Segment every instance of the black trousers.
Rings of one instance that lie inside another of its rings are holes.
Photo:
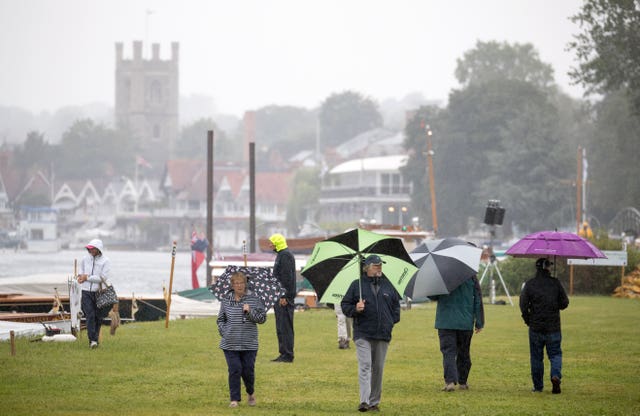
[[[440,343],[440,347],[443,357],[443,366],[445,383],[467,384],[467,381],[471,366],[470,347],[473,330],[457,330],[439,329],[438,332]]]
[[[290,301],[286,306],[282,306],[278,303],[274,306],[274,310],[276,322],[276,329],[278,341],[280,357],[286,359],[293,360],[294,356],[294,329],[293,325],[294,311],[294,306]]]
[[[108,315],[109,309],[103,310],[97,308],[96,304],[97,292],[86,291],[82,291],[81,305],[82,311],[85,317],[89,342],[93,341],[98,342],[99,340],[100,329],[104,318]]]

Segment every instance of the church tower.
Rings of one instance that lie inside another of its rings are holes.
[[[133,41],[133,59],[123,59],[123,43],[116,43],[115,102],[115,118],[117,126],[128,130],[132,139],[138,143],[138,152],[156,168],[160,168],[166,160],[172,158],[175,144],[179,133],[178,105],[179,101],[179,45],[176,41],[171,44],[171,59],[167,60],[160,60],[160,45],[156,43],[152,44],[152,58],[145,60],[142,55],[143,41]]]

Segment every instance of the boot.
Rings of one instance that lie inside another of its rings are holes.
[[[349,349],[349,340],[347,339],[341,339],[338,341],[339,345],[338,348],[341,349]]]

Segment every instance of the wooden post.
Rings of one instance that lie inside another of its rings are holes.
[[[15,356],[16,354],[15,337],[15,333],[12,329],[10,332],[11,356]]]
[[[574,265],[572,264],[570,265],[569,284],[569,295],[572,296],[573,294],[574,269]]]
[[[249,145],[249,157],[250,155],[249,164],[249,207],[250,211],[249,224],[249,246],[251,254],[256,252],[256,179],[255,156],[255,143],[251,142]]]
[[[170,275],[170,279],[168,295],[166,301],[167,305],[166,312],[165,328],[168,328],[169,324],[170,314],[171,298],[173,279],[176,252],[177,246],[177,242],[174,240],[172,248],[172,257]]]
[[[210,129],[207,133],[207,192],[207,229],[206,234],[209,244],[207,248],[206,261],[206,282],[207,286],[211,286],[212,282],[212,270],[211,263],[213,252],[213,247],[215,243],[213,233],[213,208],[214,194],[213,196],[214,186],[213,182],[214,176],[214,131]]]
[[[243,252],[244,266],[247,267],[247,253],[246,240],[243,240],[243,244],[242,249]]]
[[[582,157],[582,147],[578,145],[577,164],[576,189],[576,233],[580,236],[581,219],[583,214],[581,209],[582,205]]]

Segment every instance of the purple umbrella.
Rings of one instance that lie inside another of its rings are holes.
[[[573,233],[552,231],[541,231],[525,236],[508,249],[505,254],[515,257],[547,257],[552,256],[566,258],[606,258],[606,256],[594,245],[589,241]]]

